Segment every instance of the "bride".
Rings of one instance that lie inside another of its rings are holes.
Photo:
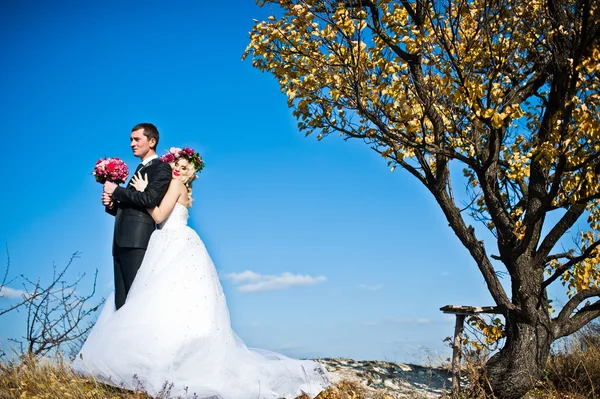
[[[108,298],[94,327],[72,365],[77,372],[94,377],[109,384],[132,390],[143,390],[153,397],[167,392],[174,397],[206,398],[213,397],[226,399],[295,398],[303,393],[315,398],[330,382],[324,366],[309,360],[297,360],[269,351],[248,348],[231,328],[229,314],[221,285],[213,263],[203,243],[194,230],[187,226],[188,210],[191,204],[191,184],[202,164],[198,154],[187,148],[172,155],[163,156],[163,161],[173,161],[172,181],[160,206],[148,210],[160,228],[152,234],[145,257],[126,299],[126,303],[116,312],[112,295]],[[143,191],[148,183],[147,178],[137,175],[131,181],[137,191]]]

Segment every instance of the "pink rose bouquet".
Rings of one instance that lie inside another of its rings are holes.
[[[94,168],[93,174],[98,182],[103,184],[108,181],[118,184],[125,182],[128,176],[128,169],[126,163],[118,158],[106,158],[98,160]]]

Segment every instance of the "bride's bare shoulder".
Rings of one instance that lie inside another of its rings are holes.
[[[187,188],[186,187],[180,180],[172,179],[170,183],[168,188],[168,192],[172,195],[174,194],[181,195],[185,192],[187,192]]]
[[[183,193],[187,193],[187,188],[184,183],[180,180],[177,180],[173,179],[171,183],[178,192]]]

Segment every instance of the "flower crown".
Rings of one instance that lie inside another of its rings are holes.
[[[200,172],[204,166],[204,162],[201,156],[192,149],[188,147],[182,148],[171,147],[167,153],[160,158],[163,162],[171,163],[181,158],[186,159],[194,168],[196,172]]]

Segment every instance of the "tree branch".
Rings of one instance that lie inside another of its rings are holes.
[[[559,314],[558,317],[553,320],[555,338],[563,337],[571,334],[575,332],[591,321],[600,316],[600,300],[585,306],[576,312],[575,315],[571,316],[577,307],[586,299],[594,297],[600,297],[600,288],[592,288],[580,292],[571,298],[563,308]]]
[[[593,251],[600,245],[600,240],[595,242],[591,245],[587,247],[585,251],[580,255],[575,257],[571,256],[572,250],[565,254],[559,254],[564,256],[557,258],[548,255],[547,260],[549,261],[553,259],[565,258],[569,258],[570,260],[556,269],[555,273],[550,277],[542,284],[542,288],[546,288],[553,282],[557,279],[566,271],[576,264],[586,259],[591,256]]]
[[[485,248],[480,243],[477,239],[473,231],[466,226],[461,216],[458,208],[449,199],[445,191],[434,192],[429,187],[445,215],[451,227],[459,239],[468,250],[476,262],[485,280],[489,290],[493,298],[498,306],[502,306],[508,309],[515,309],[515,307],[511,302],[502,286],[492,265],[485,252]]]
[[[382,39],[391,50],[402,59],[408,63],[415,62],[418,58],[413,54],[409,53],[403,50],[398,45],[394,44],[392,40],[382,29],[379,14],[379,10],[377,6],[370,0],[361,0],[359,5],[355,5],[360,7],[365,6],[369,7],[371,14],[375,31]]]
[[[571,207],[553,227],[543,240],[535,254],[535,264],[541,264],[545,265],[544,261],[552,249],[558,241],[566,232],[575,223],[585,210],[586,204],[578,204]]]

